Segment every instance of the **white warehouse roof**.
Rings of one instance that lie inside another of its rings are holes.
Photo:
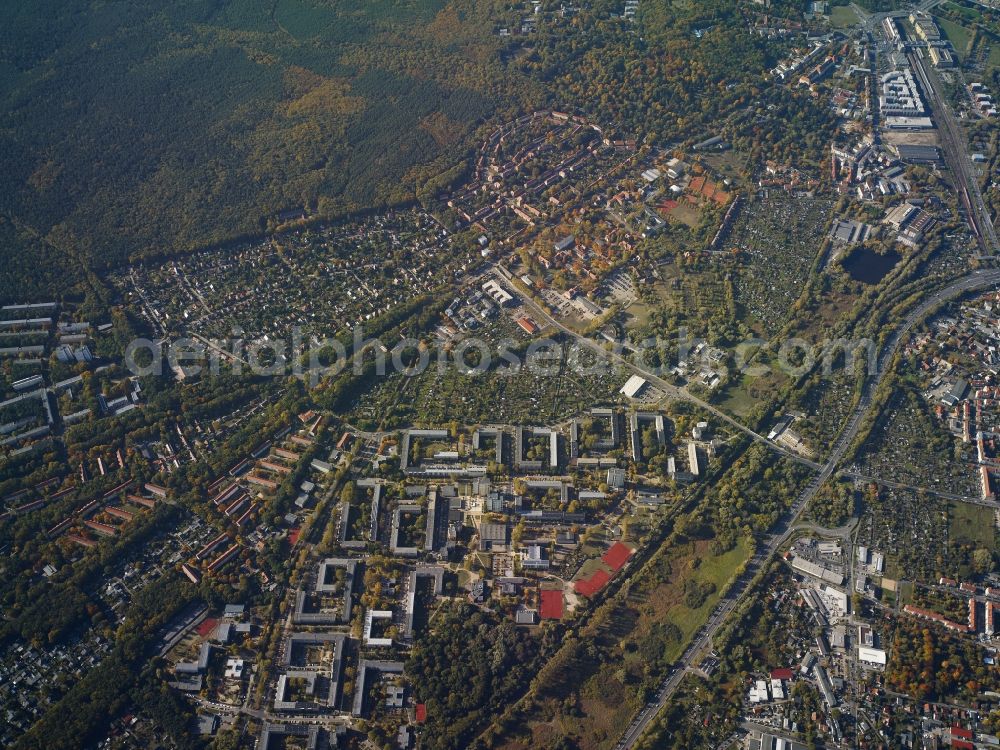
[[[630,398],[636,398],[648,384],[645,379],[637,375],[632,375],[626,382],[619,392]]]

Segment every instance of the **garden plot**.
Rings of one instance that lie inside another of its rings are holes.
[[[834,203],[828,198],[807,198],[765,193],[763,198],[749,203],[737,223],[725,248],[726,252],[738,254],[740,262],[734,281],[736,303],[757,321],[761,330],[772,333],[781,329],[790,319],[794,303],[799,299],[810,272],[824,244],[824,234]]]

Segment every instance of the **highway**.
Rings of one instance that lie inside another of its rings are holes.
[[[866,416],[873,405],[873,398],[887,371],[889,364],[909,331],[938,305],[972,291],[1000,284],[1000,270],[991,269],[974,272],[937,291],[907,315],[879,352],[877,371],[868,375],[859,402],[835,442],[825,464],[819,472],[801,492],[793,505],[762,543],[748,565],[747,572],[734,583],[658,690],[654,699],[639,713],[626,730],[616,746],[620,750],[634,747],[654,718],[674,694],[685,672],[693,666],[694,659],[706,649],[727,617],[747,594],[755,572],[783,546],[794,532],[797,521],[824,482],[831,476],[856,437]]]

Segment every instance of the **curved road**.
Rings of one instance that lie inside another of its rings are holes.
[[[907,333],[936,306],[974,290],[1000,284],[1000,270],[979,270],[954,282],[933,294],[918,307],[910,312],[888,340],[879,355],[876,372],[869,374],[864,386],[861,399],[836,440],[826,462],[768,536],[748,564],[746,572],[734,583],[685,651],[678,663],[661,685],[653,700],[643,708],[626,730],[616,746],[620,750],[634,747],[651,722],[675,692],[685,672],[692,667],[694,658],[710,645],[712,639],[727,617],[747,593],[755,572],[787,541],[803,511],[821,486],[834,472],[836,467],[859,432],[862,421],[872,406],[873,396],[883,379],[889,364]]]

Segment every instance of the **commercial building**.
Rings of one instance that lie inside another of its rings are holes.
[[[941,36],[940,31],[936,23],[930,15],[924,12],[914,12],[910,14],[909,19],[918,37],[928,44],[941,41]]]
[[[858,659],[860,663],[868,666],[881,667],[885,667],[886,663],[886,653],[883,649],[878,649],[866,646],[858,646]]]
[[[895,147],[896,152],[901,160],[908,163],[937,164],[941,163],[942,159],[941,152],[936,146],[916,144],[900,144]]]
[[[646,389],[648,385],[648,381],[637,375],[632,375],[620,390],[620,393],[631,399],[639,398]]]
[[[847,245],[864,242],[868,237],[871,231],[871,227],[864,223],[852,220],[835,220],[831,229],[830,237],[835,243]]]
[[[883,223],[888,225],[898,231],[904,227],[919,211],[918,207],[908,203],[903,203],[891,208],[884,218]]]

